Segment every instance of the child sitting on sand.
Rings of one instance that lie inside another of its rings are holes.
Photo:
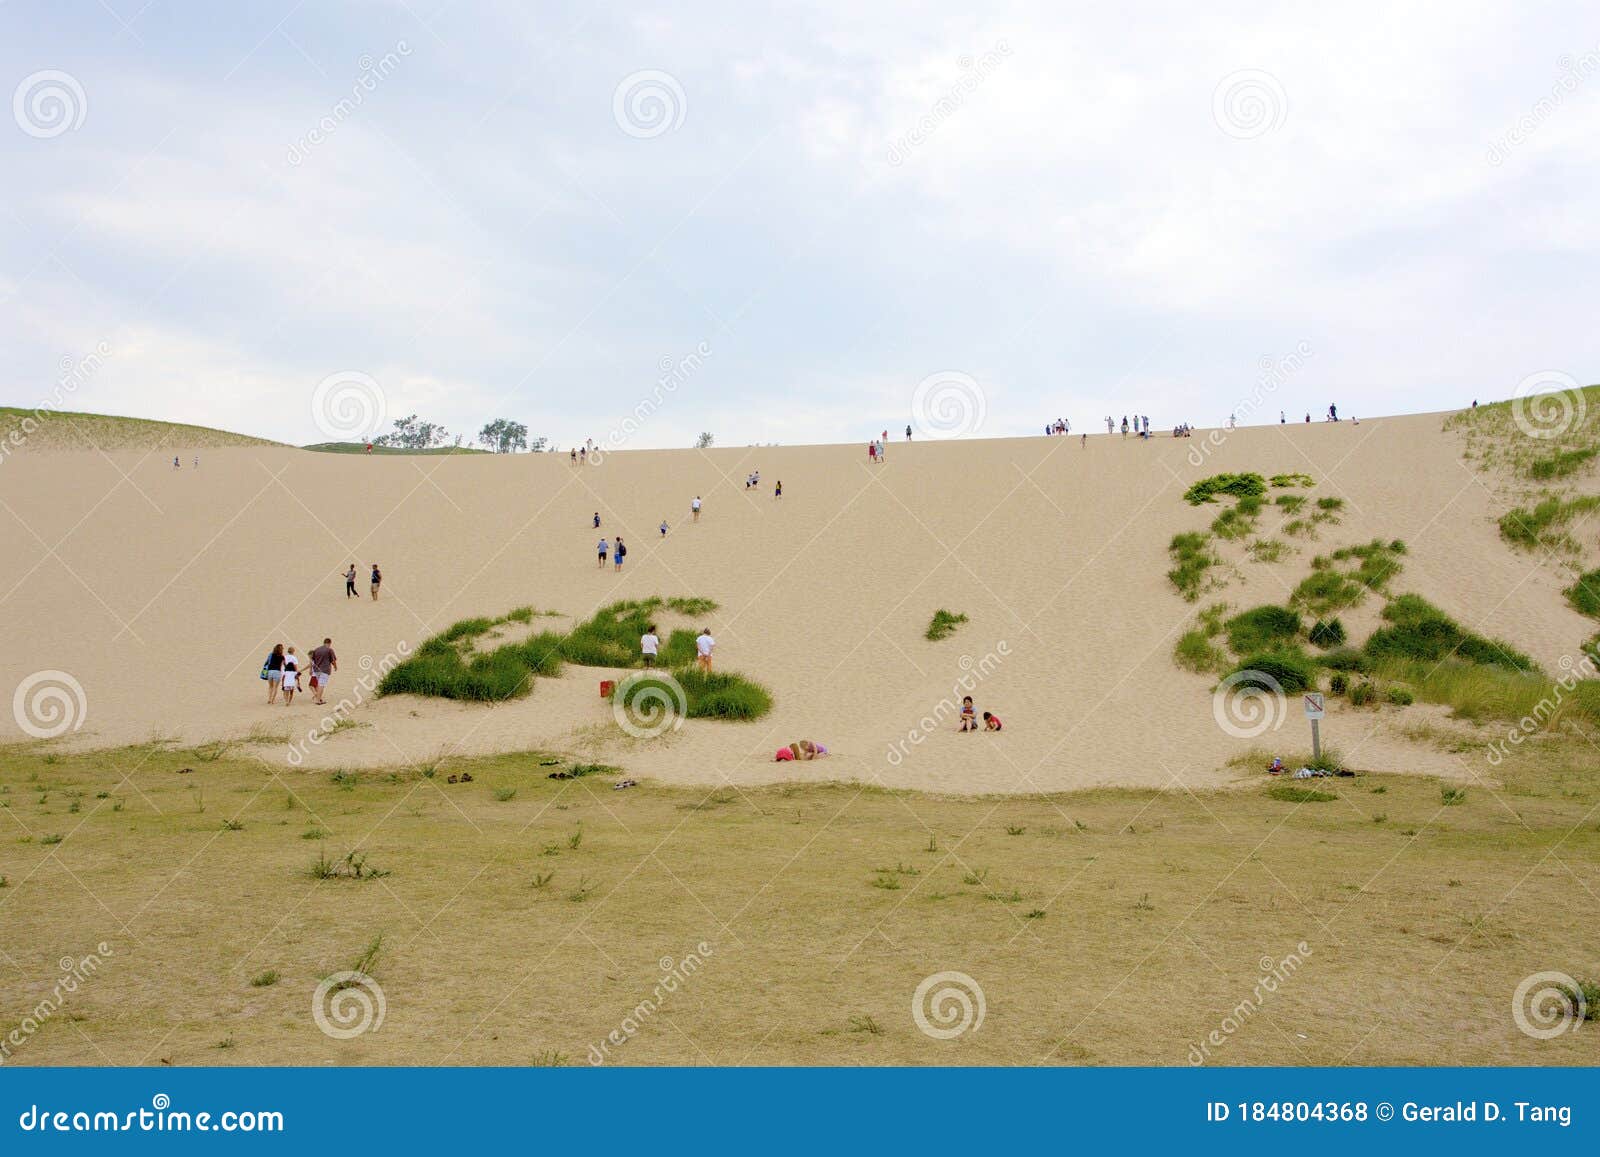
[[[978,730],[975,711],[972,696],[964,696],[962,703],[959,731],[965,732]]]
[[[1003,729],[1002,723],[999,717],[987,711],[981,713],[984,723],[984,730],[989,731],[999,731]]]

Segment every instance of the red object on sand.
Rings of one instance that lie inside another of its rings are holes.
[[[601,680],[599,683],[599,690],[601,698],[610,698],[614,691],[616,685],[614,680]]]

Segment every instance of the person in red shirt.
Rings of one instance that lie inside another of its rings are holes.
[[[981,713],[984,721],[984,729],[987,731],[999,731],[1003,729],[1003,725],[999,717],[987,711]]]

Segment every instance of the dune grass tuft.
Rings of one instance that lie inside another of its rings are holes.
[[[925,638],[931,641],[939,641],[951,635],[959,625],[968,622],[968,617],[963,613],[953,613],[945,609],[941,608],[935,612],[925,633]]]

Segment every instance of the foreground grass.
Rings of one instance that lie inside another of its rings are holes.
[[[652,994],[669,964],[697,952],[703,963],[613,1056],[629,1064],[1179,1064],[1258,984],[1262,960],[1309,948],[1301,969],[1214,1052],[1214,1064],[1595,1064],[1600,1040],[1584,1032],[1536,1042],[1515,1029],[1508,1006],[1518,981],[1548,968],[1586,978],[1595,966],[1585,898],[1600,890],[1599,794],[1587,748],[1542,747],[1537,757],[1446,805],[1438,781],[1394,775],[1315,781],[1319,802],[1271,799],[1265,777],[1236,793],[1102,791],[1053,797],[962,799],[843,785],[610,791],[611,775],[549,780],[571,762],[533,752],[396,772],[280,775],[229,754],[210,762],[160,746],[78,755],[0,751],[0,799],[10,833],[0,845],[0,912],[9,962],[0,975],[0,1018],[17,1025],[59,975],[59,960],[109,948],[97,973],[16,1050],[9,1064],[63,1064],[578,1064]],[[911,1020],[911,994],[926,976],[956,969],[976,979],[988,1003],[982,1029],[947,1043],[927,1038]],[[388,1008],[380,1030],[339,1042],[316,1030],[309,1009],[319,980],[355,968],[381,984]],[[318,864],[354,864],[365,870],[313,876]]]

